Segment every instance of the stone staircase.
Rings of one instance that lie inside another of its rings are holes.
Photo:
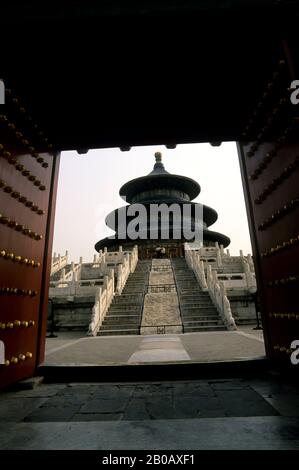
[[[208,292],[203,292],[200,287],[196,278],[193,272],[188,266],[184,258],[174,258],[172,261],[172,265],[178,296],[184,332],[221,331],[228,330],[217,310],[212,302]]]
[[[138,335],[139,333],[143,307],[144,297],[146,292],[149,279],[149,274],[151,266],[151,261],[143,260],[139,260],[134,273],[131,273],[128,279],[121,295],[115,296],[98,333],[99,336],[108,335]]]

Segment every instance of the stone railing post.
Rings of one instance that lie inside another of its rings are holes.
[[[224,248],[223,244],[222,243],[220,246],[220,252],[222,259],[224,255],[225,255]]]
[[[200,270],[202,277],[202,286],[205,290],[206,289],[208,288],[207,283],[206,277],[205,276],[204,263],[201,259],[200,261]]]
[[[100,263],[100,270],[102,274],[104,274],[106,265],[105,260],[104,261],[103,256]]]
[[[76,291],[77,281],[76,271],[73,276],[73,279],[69,282],[70,292],[73,295],[75,295]]]
[[[223,306],[225,319],[229,330],[236,330],[237,328],[235,321],[233,317],[229,300],[226,295],[223,298]]]
[[[132,272],[133,262],[133,251],[128,254],[128,255],[129,271]]]
[[[74,269],[73,274],[73,278],[74,282],[77,282],[78,280],[78,270],[76,269]]]
[[[102,309],[101,305],[102,293],[102,288],[100,287],[98,292],[95,297],[95,303],[92,309],[91,321],[90,322],[88,331],[88,335],[91,336],[96,336],[96,335],[101,324]]]
[[[113,295],[115,291],[114,278],[114,269],[110,269],[110,276],[112,283],[112,293]]]
[[[222,259],[221,252],[219,248],[219,245],[216,249],[216,259],[217,267],[220,268],[222,267]]]
[[[213,281],[212,270],[211,265],[208,264],[207,271],[207,279],[208,289],[211,297],[214,299],[214,288]]]
[[[116,291],[117,289],[117,294],[120,295],[122,291],[124,282],[123,281],[123,265],[121,264],[117,266],[117,284]]]
[[[129,253],[129,267],[130,273],[132,273],[136,270],[135,269],[138,259],[138,249],[137,245],[134,245],[132,252]],[[137,251],[136,249],[137,247]]]
[[[251,254],[248,254],[247,257],[247,259],[250,269],[251,272],[255,272],[253,260]]]
[[[253,293],[256,292],[257,287],[256,286],[256,280],[253,274],[250,270],[249,264],[247,262],[246,264],[245,275],[247,288],[249,292]]]
[[[191,249],[190,251],[189,249],[189,254],[190,266],[192,270],[194,267],[194,254]]]
[[[221,296],[223,300],[224,296],[226,296],[226,290],[225,285],[223,281],[219,281]]]
[[[235,321],[232,315],[230,303],[226,293],[225,283],[222,281],[219,282],[220,288],[221,299],[222,307],[222,314],[225,321],[229,329],[233,329],[233,330],[237,329],[235,322]]]

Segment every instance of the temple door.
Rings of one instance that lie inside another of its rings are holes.
[[[238,143],[239,157],[251,236],[265,338],[267,356],[283,365],[292,367],[293,350],[292,342],[299,339],[299,311],[298,304],[299,268],[299,187],[298,183],[299,169],[298,121],[299,105],[292,104],[290,85],[296,77],[299,78],[298,67],[292,60],[295,55],[290,44],[283,43],[277,62],[260,99],[253,110],[243,135],[244,141]]]
[[[48,293],[52,246],[54,217],[59,161],[59,156],[52,153],[51,145],[38,126],[31,118],[23,106],[10,90],[6,89],[6,103],[0,107],[0,282],[0,344],[4,350],[1,360],[0,371],[0,388],[33,375],[36,368],[44,359],[44,349],[46,332]]]

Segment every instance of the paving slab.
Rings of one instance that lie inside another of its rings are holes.
[[[299,416],[299,399],[298,395],[282,394],[278,394],[271,397],[265,397],[265,399],[280,415],[285,416]]]
[[[63,340],[59,340],[59,333],[57,339],[60,343],[60,349],[55,349],[55,343],[53,339],[51,342],[51,349],[46,350],[46,356],[45,363],[55,364],[68,363],[76,364],[80,363],[97,364],[108,363],[127,362],[128,358],[136,351],[141,340],[141,336],[133,336],[85,337],[80,341],[72,342],[66,340],[66,334],[63,335]],[[62,344],[65,340],[65,345]]]
[[[166,419],[160,420],[89,422],[47,423],[20,423],[15,425],[9,437],[1,442],[1,449],[20,450],[82,450],[108,450],[135,450],[139,449],[152,450],[168,449],[201,450],[228,450],[232,449],[245,450],[299,450],[299,418],[279,417],[273,417],[180,419],[170,421]]]
[[[271,416],[280,414],[272,407],[268,404],[266,400],[261,397],[258,393],[251,389],[245,389],[241,390],[217,390],[217,396],[221,404],[225,409],[227,413],[227,416]]]
[[[24,418],[23,422],[67,422],[71,420],[75,413],[78,413],[81,407],[77,405],[78,406],[58,407],[53,408],[51,407],[41,407],[37,409],[33,412]]]
[[[186,351],[182,342],[178,334],[176,337],[165,335],[160,335],[159,342],[155,336],[153,342],[148,338],[142,339],[139,345],[138,350],[133,353],[129,359],[127,363],[161,362],[167,362],[186,361],[190,360],[190,356]]]
[[[13,397],[5,400],[1,400],[0,405],[0,423],[16,422],[21,420],[41,405],[46,402],[47,398],[33,398]]]
[[[299,394],[298,387],[291,383],[285,383],[280,379],[268,375],[263,378],[253,379],[219,379],[188,381],[118,384],[72,383],[57,387],[50,387],[46,384],[40,384],[40,398],[33,395],[25,397],[19,395],[26,391],[6,392],[1,395],[0,406],[0,449],[155,449],[299,449]]]
[[[107,398],[94,399],[90,401],[84,405],[80,408],[80,413],[105,413],[103,412],[115,413],[124,411],[128,403],[130,397],[129,396],[121,396],[114,398]]]

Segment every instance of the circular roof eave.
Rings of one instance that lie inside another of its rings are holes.
[[[125,247],[127,243],[134,245],[144,244],[147,240],[141,239],[131,240],[127,238],[125,239],[111,238],[107,237],[100,240],[95,244],[95,250],[99,252],[100,250],[105,248],[105,247],[109,248],[110,246],[121,245]],[[205,229],[203,232],[203,237],[204,241],[218,242],[221,246],[222,243],[225,249],[231,242],[230,238],[225,235],[221,233],[208,230]],[[182,241],[187,241],[189,240],[182,239]],[[158,242],[158,239],[153,241]]]
[[[203,205],[203,219],[207,224],[209,226],[214,224],[218,219],[218,213],[212,208],[206,205]]]
[[[223,244],[224,248],[225,248],[229,245],[231,241],[230,238],[223,234],[219,232],[209,230],[208,228],[207,230],[203,230],[203,236],[204,240],[206,240],[214,242],[218,241],[219,245]]]
[[[198,196],[201,190],[200,186],[197,182],[190,178],[183,176],[171,174],[152,174],[148,175],[134,179],[124,184],[120,189],[119,194],[125,201],[130,203],[135,195],[139,193],[147,190],[160,189],[167,189],[165,188],[180,190],[188,194],[191,200]]]
[[[186,202],[178,200],[174,200],[172,201],[168,201],[165,203],[169,204],[176,203],[180,205],[180,206],[186,204],[193,206],[202,206],[202,212],[203,220],[207,225],[208,227],[214,224],[218,219],[218,215],[216,211],[212,208],[208,206],[199,203],[186,201]],[[116,215],[117,211],[126,211],[129,205],[125,205],[118,208],[112,211],[106,216],[105,221],[106,225],[113,230],[116,230],[118,226]],[[141,204],[147,207],[148,205],[157,203],[161,205],[161,201],[144,201],[140,203],[136,203],[137,206]],[[132,204],[133,206],[136,204]]]

